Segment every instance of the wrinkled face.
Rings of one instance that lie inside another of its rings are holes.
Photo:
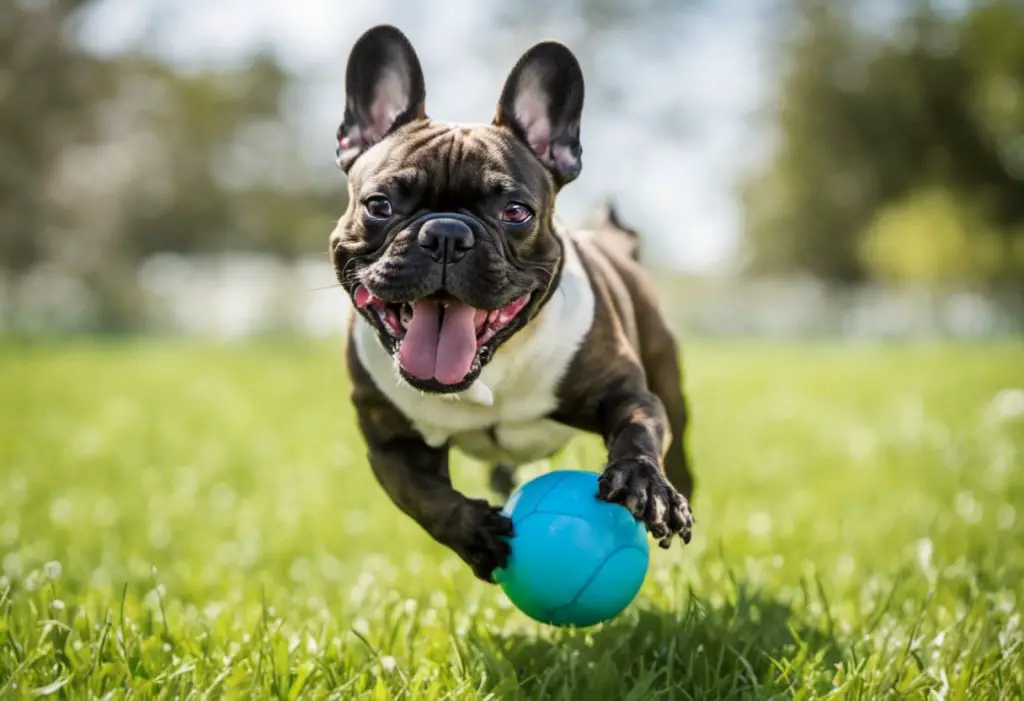
[[[550,177],[525,145],[495,126],[461,127],[418,119],[377,145],[350,172],[350,205],[332,236],[332,257],[340,281],[351,296],[355,306],[376,329],[382,345],[399,360],[399,370],[410,383],[424,390],[455,391],[469,385],[499,345],[525,325],[540,305],[557,275],[563,248],[551,225],[554,188]]]
[[[552,221],[557,191],[580,172],[579,112],[582,107],[582,77],[573,56],[562,45],[542,43],[523,56],[508,79],[493,124],[466,126],[435,122],[424,115],[422,73],[409,41],[392,26],[372,28],[357,43],[348,62],[346,117],[339,130],[338,163],[348,173],[350,202],[331,237],[331,254],[338,278],[358,312],[376,331],[380,343],[395,359],[400,376],[419,390],[441,393],[460,391],[470,386],[501,345],[527,324],[542,307],[559,276],[563,251]]]

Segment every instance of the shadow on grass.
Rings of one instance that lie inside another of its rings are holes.
[[[808,682],[807,664],[812,666],[823,682],[841,655],[837,643],[825,625],[819,627],[800,622],[790,606],[762,592],[752,591],[740,585],[731,601],[712,604],[690,595],[682,603],[685,608],[679,615],[645,608],[591,630],[556,631],[542,637],[526,633],[504,635],[474,641],[494,651],[487,672],[487,687],[497,698],[564,699],[725,699],[785,697]]]

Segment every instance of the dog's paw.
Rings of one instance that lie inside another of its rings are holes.
[[[450,544],[453,550],[469,564],[477,577],[489,583],[494,583],[493,573],[495,569],[507,566],[510,549],[507,539],[513,535],[513,522],[502,514],[500,509],[483,500],[468,500],[459,511],[454,531],[450,535]]]
[[[643,521],[650,533],[659,540],[661,548],[668,548],[674,536],[678,534],[685,543],[689,543],[694,522],[688,501],[666,480],[658,464],[649,458],[642,456],[633,458],[620,459],[610,462],[599,479],[599,499],[623,505],[639,520]]]

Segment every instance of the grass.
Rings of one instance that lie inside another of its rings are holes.
[[[350,409],[339,346],[295,341],[231,346],[129,342],[0,347],[0,698],[106,698],[639,699],[853,698],[1018,699],[1024,697],[1024,397],[1007,390],[1024,387],[1024,349],[1021,345],[896,347],[703,343],[688,347],[687,379],[695,414],[692,442],[699,479],[695,541],[686,549],[652,550],[651,571],[639,598],[624,614],[603,626],[578,632],[533,624],[395,510],[369,473]],[[553,465],[597,468],[603,460],[598,441],[586,438],[569,448]],[[453,467],[457,484],[468,493],[487,494],[482,467],[459,458]]]

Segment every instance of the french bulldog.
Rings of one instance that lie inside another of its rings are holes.
[[[609,205],[585,229],[569,231],[555,214],[556,195],[582,172],[581,118],[585,83],[578,60],[565,45],[548,40],[531,47],[510,70],[490,124],[463,125],[435,121],[427,115],[424,74],[412,44],[398,28],[385,24],[368,30],[353,46],[346,66],[346,110],[337,134],[336,163],[347,176],[350,203],[330,237],[330,253],[339,282],[353,303],[345,353],[355,409],[374,475],[391,500],[432,537],[455,552],[486,582],[508,561],[512,522],[486,500],[469,498],[452,487],[448,452],[453,448],[493,466],[492,484],[507,496],[513,485],[514,467],[551,457],[580,431],[600,434],[608,450],[596,498],[624,505],[665,548],[678,536],[689,543],[693,521],[689,501],[694,490],[684,442],[688,418],[677,344],[662,315],[651,283],[639,262],[639,237]]]

